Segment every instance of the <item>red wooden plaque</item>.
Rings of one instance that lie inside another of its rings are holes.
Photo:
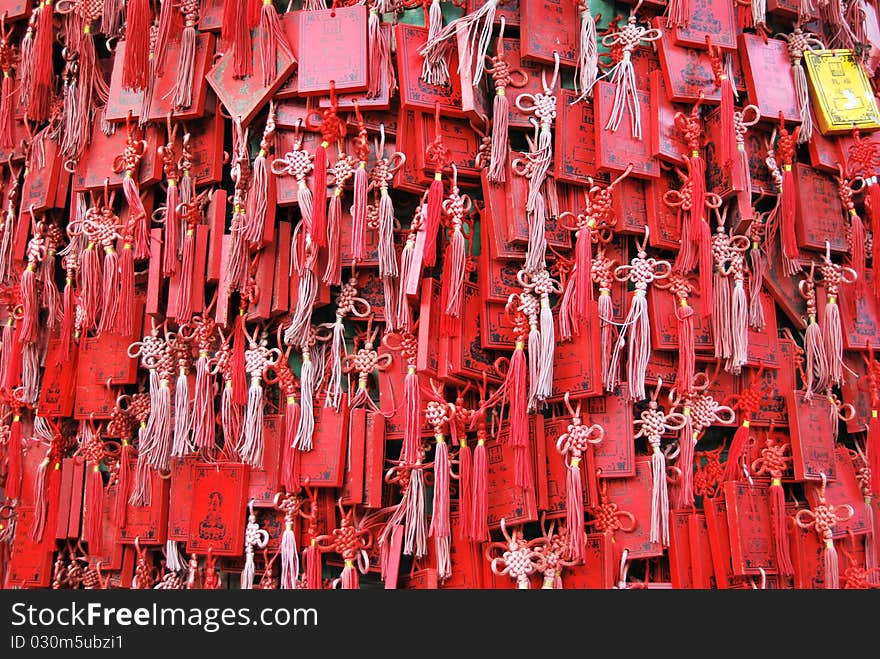
[[[214,555],[228,556],[239,555],[243,552],[246,515],[249,465],[239,463],[210,463],[198,462],[193,465],[193,494],[189,537],[186,548],[191,552],[206,553],[210,548]]]

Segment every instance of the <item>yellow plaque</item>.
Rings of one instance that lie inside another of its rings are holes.
[[[823,134],[847,133],[853,129],[868,130],[880,128],[880,111],[866,73],[850,48],[825,50],[805,51],[803,55],[817,124]]]

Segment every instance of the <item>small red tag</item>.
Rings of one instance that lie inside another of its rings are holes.
[[[650,541],[652,476],[650,458],[641,456],[635,459],[636,474],[634,478],[624,479],[607,479],[607,494],[610,501],[618,505],[619,510],[631,513],[635,519],[635,528],[630,532],[614,531],[614,548],[615,564],[619,564],[623,549],[628,550],[628,559],[648,558],[663,555],[664,551],[660,543]]]
[[[791,390],[785,393],[789,414],[789,426],[791,433],[791,447],[795,477],[799,481],[810,480],[820,482],[823,472],[829,481],[836,479],[836,460],[834,450],[834,442],[830,423],[828,401],[823,397],[817,397],[810,401],[804,401],[803,391]]]
[[[591,533],[585,534],[584,558],[583,565],[567,567],[563,573],[563,588],[568,589],[612,589],[616,586],[615,573],[619,566],[615,563],[613,547],[614,543],[613,534],[607,533]]]
[[[446,340],[440,337],[441,299],[440,283],[433,279],[425,278],[422,282],[422,289],[420,311],[419,318],[428,320],[428,322],[419,322],[418,336],[417,371],[430,377],[437,377],[440,359],[440,342]]]
[[[546,510],[548,520],[563,517],[567,514],[567,491],[566,487],[567,473],[567,457],[560,454],[556,447],[559,437],[568,431],[570,417],[560,416],[544,419],[544,434],[545,456],[544,469],[548,491],[548,505],[541,510]],[[598,503],[598,492],[594,449],[586,452],[582,463],[583,501],[584,508],[588,509]]]
[[[198,27],[200,31],[208,31],[217,32],[221,30],[223,12],[224,0],[200,0],[199,19]]]
[[[404,526],[401,524],[396,524],[391,534],[388,565],[386,571],[384,585],[385,589],[397,589],[399,574],[399,568],[402,554],[404,535]]]
[[[506,185],[498,185],[488,182],[487,171],[481,172],[481,178],[484,204],[480,212],[480,227],[485,236],[485,241],[481,243],[481,251],[484,245],[490,258],[522,260],[526,253],[526,244],[512,242],[508,237],[509,215]],[[511,174],[508,170],[508,181]]]
[[[615,231],[625,234],[644,235],[646,224],[648,220],[647,213],[646,187],[654,182],[635,179],[625,178],[612,188],[612,199],[614,212],[617,220]]]
[[[520,40],[516,38],[508,38],[506,33],[502,45],[505,60],[508,66],[509,71],[521,70],[525,75],[524,81],[517,80],[517,83],[524,82],[524,86],[513,89],[509,85],[505,91],[509,95],[508,128],[532,129],[532,125],[529,121],[529,115],[519,110],[516,106],[515,99],[517,95],[525,93],[535,95],[543,92],[542,79],[541,73],[547,68],[541,63],[522,59],[521,52]],[[561,89],[557,90],[557,99],[571,94],[570,90]],[[557,110],[557,122],[560,116],[558,105]],[[499,14],[500,6],[496,12],[496,20]],[[505,1],[505,6],[511,3]],[[519,0],[514,0],[517,4]]]
[[[661,38],[656,42],[669,101],[680,103],[694,103],[703,95],[703,102],[711,104],[720,103],[720,89],[716,86],[710,58],[705,48],[705,40],[696,48],[690,48],[675,43],[674,30],[666,27],[666,17],[656,16],[653,20],[653,27],[661,31]]]
[[[580,325],[580,334],[565,342],[557,341],[554,351],[553,378],[551,401],[560,401],[567,393],[574,398],[602,395],[601,347],[598,311],[598,304],[594,300],[590,305],[590,311]]]
[[[481,345],[481,299],[477,285],[466,281],[464,285],[464,297],[462,313],[462,320],[467,319],[462,325],[462,331],[449,340],[449,371],[447,376],[476,380],[480,380],[485,375],[489,383],[500,383],[501,379],[494,368],[496,355],[483,349]],[[441,367],[440,376],[445,377]]]
[[[458,59],[456,51],[452,51],[448,61],[448,68],[450,72],[450,85],[443,87],[430,85],[421,78],[423,59],[419,52],[424,46],[427,40],[427,28],[401,23],[395,26],[395,41],[397,52],[397,62],[401,104],[401,109],[412,109],[433,112],[438,104],[441,115],[462,117],[462,94],[459,76],[454,73],[458,70]]]
[[[580,21],[576,4],[551,0],[520,0],[521,22],[520,26],[522,58],[538,61],[553,66],[557,56],[561,66],[573,67],[577,65],[578,51],[578,31],[572,27],[579,25]]]
[[[54,537],[58,540],[66,540],[69,522],[71,502],[71,491],[73,479],[72,463],[70,458],[66,458],[62,461],[61,472],[61,482],[54,531]],[[51,527],[45,535],[48,536],[52,535]]]
[[[54,544],[43,541],[38,543],[33,540],[29,531],[33,525],[36,514],[34,508],[29,506],[18,505],[15,510],[17,530],[12,539],[10,550],[8,567],[3,588],[7,589],[18,588],[48,588],[51,582],[52,574],[52,561]]]
[[[163,228],[155,228],[150,230],[150,265],[147,276],[147,288],[145,304],[145,314],[155,317],[159,315],[160,300],[162,285],[161,266],[163,234]],[[218,310],[224,302],[224,297],[221,289],[218,293]],[[222,321],[225,325],[225,314]]]
[[[231,49],[222,55],[206,75],[207,81],[230,116],[241,121],[243,127],[247,127],[297,65],[292,56],[279,47],[276,52],[276,76],[269,86],[262,86],[259,73],[261,65],[258,59],[262,41],[259,30],[254,30],[251,54],[253,75],[242,79],[235,78],[233,73]]]
[[[491,258],[489,249],[481,249],[479,257],[480,264],[479,281],[480,296],[484,301],[495,302],[505,305],[511,294],[518,294],[522,288],[517,278],[521,266],[514,261],[503,259],[495,259]]]
[[[748,345],[746,365],[753,367],[763,366],[769,369],[774,369],[781,366],[778,333],[777,329],[776,308],[771,297],[762,291],[759,295],[759,301],[763,310],[765,321],[765,326],[763,330],[757,331],[750,327],[748,331]]]
[[[849,246],[845,233],[844,220],[836,183],[829,175],[818,172],[810,166],[802,163],[796,163],[794,167],[794,177],[797,193],[797,221],[795,225],[799,247],[824,253],[827,243],[833,253],[848,252]]]
[[[658,350],[671,351],[679,351],[679,323],[676,313],[678,302],[672,291],[652,286],[648,292],[648,300],[651,323],[651,337],[652,347]],[[711,329],[711,317],[702,315],[702,297],[695,290],[688,298],[688,302],[694,311],[692,316],[693,332],[693,345],[695,352],[703,354],[714,354],[714,342]]]
[[[133,119],[139,118],[143,102],[143,90],[124,89],[122,81],[123,77],[123,63],[125,59],[126,40],[122,39],[117,42],[113,55],[113,63],[111,74],[108,97],[104,112],[106,121],[124,123],[130,115]]]
[[[73,412],[74,400],[74,386],[77,370],[78,343],[72,344],[70,359],[66,361],[62,359],[60,338],[50,338],[48,343],[38,405],[40,415],[50,418],[71,416]]]
[[[696,514],[688,510],[672,510],[670,517],[670,529],[669,558],[670,580],[674,589],[694,589],[693,565],[691,560],[692,554],[690,544],[690,532],[691,518]]]
[[[174,120],[183,121],[191,121],[204,116],[207,93],[206,73],[214,56],[215,38],[212,33],[206,32],[197,35],[195,56],[193,66],[192,103],[187,107],[173,107],[178,75],[178,61],[181,55],[181,39],[169,39],[166,43],[166,57],[164,71],[156,75],[148,115],[150,121],[164,121],[173,113]]]
[[[807,145],[811,165],[816,170],[835,175],[839,174],[838,165],[840,158],[838,147],[838,143],[836,137],[831,135],[827,136],[818,131],[814,131]]]
[[[685,156],[689,151],[681,131],[676,128],[674,117],[677,112],[687,110],[682,106],[676,106],[669,98],[665,81],[661,70],[651,71],[650,79],[651,103],[656,113],[652,118],[655,119],[652,146],[652,155],[663,160],[683,166],[685,165]]]
[[[728,481],[722,485],[727,506],[727,518],[730,537],[732,566],[734,574],[738,576],[761,575],[761,568],[768,574],[775,574],[777,569],[771,520],[769,486],[763,483],[733,482]]]
[[[12,22],[24,18],[29,15],[33,4],[32,0],[4,0],[0,5],[0,10],[5,16],[6,22]]]
[[[395,146],[388,150],[389,154],[395,151],[411,154],[396,172],[392,181],[392,188],[420,196],[424,191],[425,186],[430,185],[430,179],[419,165],[414,153],[418,149],[419,139],[417,133],[417,109],[400,107],[398,118],[398,129]]]
[[[855,294],[844,286],[839,302],[841,321],[843,332],[843,344],[845,350],[864,351],[869,347],[876,350],[880,347],[880,307],[875,296],[870,294],[862,295]],[[818,285],[816,289],[819,317],[823,317],[826,304],[826,298],[824,287]],[[864,274],[865,291],[872,291],[874,286],[873,277],[873,269],[866,268]]]
[[[349,417],[348,444],[345,460],[345,472],[341,495],[342,502],[346,504],[363,504],[364,476],[364,467],[366,436],[367,429],[366,425],[367,413],[366,408],[357,408],[350,411]]]
[[[846,521],[838,521],[832,529],[832,535],[834,539],[846,537],[851,533],[855,536],[871,533],[872,524],[866,504],[860,488],[852,461],[849,456],[847,447],[839,445],[835,447],[835,480],[827,482],[825,493],[826,505],[837,507],[837,511],[842,513],[847,505],[853,509],[853,516]],[[806,483],[805,493],[812,509],[816,509],[821,503],[819,497],[821,485],[814,483]]]
[[[90,548],[89,553],[91,559],[100,561],[102,570],[119,570],[122,566],[124,544],[117,542],[118,532],[116,521],[116,511],[118,487],[116,481],[107,486],[104,491],[101,528],[102,526],[101,545],[97,550]]]
[[[678,355],[676,352],[652,350],[649,359],[645,380],[646,384],[653,385],[657,384],[658,378],[662,379],[664,386],[668,385],[672,386],[675,382],[678,366]]]
[[[726,199],[733,191],[729,168],[721,166],[715,145],[721,142],[721,122],[720,109],[714,109],[705,114],[704,125],[704,133],[706,140],[705,154],[707,177],[707,189]],[[775,196],[778,192],[778,188],[772,180],[765,162],[766,152],[766,144],[772,135],[758,125],[749,127],[744,139],[745,148],[748,155],[751,184],[754,195],[770,195]]]
[[[116,541],[122,543],[133,544],[137,537],[139,545],[148,545],[152,546],[165,544],[167,535],[169,499],[169,482],[167,478],[163,478],[156,470],[150,469],[151,504],[147,506],[134,506],[128,503],[135,484],[135,477],[130,478],[124,496],[120,492],[117,496],[117,507],[125,507],[124,523],[119,530]],[[129,473],[135,475],[137,467],[137,458],[131,458],[129,464]]]
[[[191,552],[206,553],[210,547],[214,555],[228,556],[241,554],[244,541],[244,528],[246,520],[248,477],[249,465],[236,463],[210,463],[198,462],[193,465],[193,493],[190,522],[190,531],[186,549]]]
[[[488,467],[488,514],[487,521],[490,529],[500,529],[500,519],[504,518],[507,527],[514,525],[538,520],[536,493],[534,489],[525,490],[515,486],[514,471],[514,451],[509,442],[509,431],[506,427],[497,437],[486,442]],[[532,463],[529,468],[534,469],[534,445],[527,454]]]
[[[633,417],[633,405],[627,394],[626,384],[621,384],[611,393],[606,393],[602,396],[585,399],[584,404],[590,419],[605,428],[605,436],[602,441],[594,447],[594,459],[599,478],[631,478],[635,476],[635,462],[632,421]]]
[[[520,27],[520,0],[503,0],[503,2],[499,2],[495,8],[494,23],[497,26],[501,24],[502,17],[506,26],[515,28]],[[467,0],[467,13],[472,13],[484,6],[487,0]]]
[[[223,173],[224,153],[223,147],[225,122],[218,112],[193,124],[190,129],[190,137],[189,146],[192,153],[192,166],[190,170],[190,175],[198,187],[222,182]],[[214,190],[212,194],[216,195],[220,192],[226,193],[219,188]],[[216,105],[216,101],[211,98],[210,105]]]
[[[263,420],[263,433],[264,441],[263,468],[251,468],[248,477],[248,502],[253,501],[255,507],[273,506],[275,494],[280,490],[280,474],[283,451],[283,441],[282,416],[278,414],[265,414]]]
[[[29,218],[29,212],[41,213],[55,206],[56,195],[59,182],[62,175],[69,177],[63,168],[63,160],[59,155],[59,148],[56,142],[50,138],[41,140],[45,154],[42,160],[42,167],[37,167],[40,161],[36,158],[30,158],[29,167],[25,170],[19,206],[21,210],[20,216]]]
[[[100,129],[100,122],[94,122],[92,129],[91,142],[80,160],[76,165],[73,176],[74,191],[79,192],[90,190],[103,190],[105,182],[113,189],[121,188],[124,175],[122,171],[114,172],[114,162],[123,153],[127,138],[126,130],[120,129],[108,138]],[[143,187],[158,182],[162,176],[162,161],[158,156],[157,149],[160,143],[159,129],[153,124],[148,124],[143,133],[143,139],[146,143],[143,157],[139,164],[137,175],[139,185]]]
[[[515,328],[504,303],[484,301],[481,308],[481,321],[483,330],[480,334],[480,345],[484,350],[511,351],[515,348]]]
[[[736,24],[733,4],[708,0],[684,0],[688,17],[687,26],[674,27],[676,43],[696,48],[706,48],[707,36],[713,45],[725,50],[735,51],[737,47],[736,40]]]
[[[367,6],[358,4],[325,10],[299,11],[298,68],[298,93],[302,95],[317,95],[330,93],[330,82],[334,83],[337,92],[359,92],[367,90]]]
[[[444,170],[448,177],[452,174],[451,163],[455,164],[460,179],[478,180],[481,172],[475,160],[479,147],[479,138],[471,126],[468,119],[440,116],[440,133],[443,144],[449,151],[450,162]],[[433,113],[415,112],[415,133],[417,140],[413,147],[415,161],[426,177],[433,177],[435,169],[434,163],[426,161],[425,155],[428,147],[436,137]]]
[[[573,102],[580,96],[576,91],[561,89],[557,94],[557,125],[554,142],[554,176],[557,181],[581,185],[586,178],[597,176],[596,130],[593,104],[588,102]],[[534,93],[543,92],[539,87]]]
[[[689,543],[691,554],[691,560],[693,587],[699,589],[706,589],[713,588],[715,584],[713,570],[711,561],[712,557],[708,531],[705,514],[696,513],[689,516]]]
[[[348,444],[349,414],[347,398],[343,396],[338,411],[332,407],[321,407],[315,410],[315,425],[313,435],[313,450],[299,453],[300,480],[304,482],[308,477],[310,487],[327,488],[341,487],[343,483],[346,449]]]
[[[363,493],[362,502],[365,507],[377,509],[382,507],[382,501],[385,466],[385,446],[386,436],[385,432],[386,420],[382,413],[373,412],[368,414],[366,418],[366,428],[365,439]]]
[[[191,514],[191,502],[193,498],[193,467],[196,462],[196,456],[181,458],[171,458],[171,470],[168,521],[168,541],[185,542],[189,539],[189,534]]]
[[[660,249],[677,250],[681,248],[681,220],[676,210],[667,205],[663,199],[663,195],[670,189],[678,189],[678,177],[672,172],[661,171],[660,179],[645,182],[645,208],[649,230],[649,244]]]
[[[743,66],[748,90],[749,101],[759,107],[761,116],[767,121],[778,122],[781,111],[786,122],[801,123],[787,42],[779,39],[765,39],[755,34],[743,33],[738,37]]]
[[[614,103],[615,85],[601,80],[596,86],[594,93],[594,103],[596,138],[597,168],[614,172],[622,172],[632,165],[631,176],[642,178],[657,178],[660,174],[659,162],[651,155],[651,148],[653,129],[652,122],[648,119],[653,113],[650,100],[650,95],[647,91],[637,90],[636,95],[640,106],[642,134],[642,139],[635,139],[631,131],[629,111],[624,117],[619,128],[615,133],[605,127]]]
[[[289,311],[290,288],[291,236],[292,230],[290,221],[282,220],[278,222],[277,239],[274,251],[274,262],[271,305],[271,315],[283,314]]]
[[[806,329],[806,306],[805,301],[798,289],[798,278],[789,276],[782,271],[782,259],[770,259],[765,271],[763,280],[764,288],[785,315],[787,321],[791,323],[798,330],[802,331]]]

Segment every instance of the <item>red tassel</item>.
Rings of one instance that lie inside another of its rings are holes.
[[[444,264],[444,278],[448,284],[448,295],[446,299],[445,314],[450,317],[456,319],[461,317],[464,294],[464,286],[466,274],[465,261],[465,239],[460,226],[456,225],[451,234]]]
[[[47,120],[49,116],[53,78],[53,47],[54,35],[52,2],[45,2],[40,4],[37,21],[37,26],[33,44],[33,70],[30,77],[31,87],[27,111],[28,117],[32,120],[40,123]]]
[[[141,90],[146,88],[150,71],[149,55],[150,51],[150,25],[152,21],[152,14],[149,0],[129,0],[127,7],[125,26],[125,38],[126,46],[123,64],[123,88],[127,90]]]
[[[432,267],[436,264],[436,246],[439,229],[443,198],[443,191],[442,172],[437,171],[429,187],[427,199],[427,205],[426,222],[424,227],[425,239],[422,260],[423,266]]]
[[[2,369],[3,383],[3,388],[9,391],[14,390],[20,383],[23,344],[20,339],[18,328],[12,324],[11,316],[3,329],[2,352],[2,362],[0,362],[0,369]]]
[[[689,180],[691,184],[691,227],[692,235],[699,235],[700,225],[704,223],[705,219],[705,161],[700,157],[700,152],[695,150],[692,155],[688,160]]]
[[[595,221],[591,219],[586,225],[577,231],[576,238],[576,264],[575,268],[576,286],[575,290],[576,302],[575,308],[578,319],[587,319],[590,310],[589,303],[593,299],[592,262],[592,227]]]
[[[782,174],[782,195],[781,218],[781,238],[783,253],[788,259],[797,259],[799,255],[795,226],[796,222],[796,194],[793,171],[791,164],[784,164]]]
[[[679,298],[675,311],[678,322],[679,355],[677,376],[676,381],[684,388],[693,381],[695,366],[695,342],[693,324],[694,311],[685,298]]]
[[[528,389],[526,381],[527,364],[522,341],[518,341],[512,356],[506,381],[510,383],[509,388],[510,409],[509,410],[510,442],[514,449],[515,465],[515,485],[524,490],[529,490],[534,486],[528,452],[529,444],[529,430],[527,409],[528,403]]]
[[[322,247],[327,245],[326,206],[326,193],[327,149],[331,143],[325,140],[320,143],[315,152],[313,178],[313,191],[314,203],[312,217],[312,238],[317,246]]]
[[[133,335],[134,323],[134,308],[135,286],[134,261],[133,245],[127,240],[123,245],[121,255],[119,259],[119,295],[117,317],[117,332],[122,336],[127,337]]]
[[[321,553],[316,544],[314,538],[309,546],[304,551],[305,575],[306,587],[309,589],[315,589],[319,590],[323,589],[322,568]]]
[[[291,49],[281,25],[273,0],[262,0],[262,7],[259,14],[260,38],[260,58],[263,87],[270,87],[277,74],[277,50],[281,50],[289,57],[293,56]]]
[[[17,410],[14,414],[7,443],[7,473],[4,492],[7,500],[17,500],[21,498],[22,476],[22,452],[23,448],[22,443],[22,435],[21,418]]]
[[[362,261],[366,255],[366,241],[365,237],[368,182],[367,163],[370,149],[367,130],[356,99],[354,103],[355,112],[358,128],[358,133],[354,140],[354,149],[359,162],[353,176],[353,204],[351,208],[352,223],[351,250],[355,261]]]
[[[183,243],[183,255],[179,279],[179,284],[177,292],[177,310],[176,319],[179,325],[188,322],[192,315],[192,292],[194,276],[195,240],[194,236],[195,230],[193,226],[188,226]]]
[[[693,487],[694,454],[695,446],[698,438],[692,427],[690,412],[684,413],[687,421],[679,433],[679,441],[680,453],[678,458],[677,465],[681,473],[678,491],[680,506],[686,508],[693,506],[694,502]]]
[[[248,396],[247,389],[245,357],[245,346],[247,341],[244,328],[244,309],[241,309],[234,323],[231,368],[232,400],[235,405],[242,406],[246,405]]]
[[[240,79],[251,76],[253,72],[251,53],[251,35],[248,25],[247,17],[248,13],[247,0],[230,0],[224,3],[224,10],[221,28],[221,39],[226,46],[232,48],[233,58],[233,76]]]
[[[103,501],[103,480],[99,463],[95,463],[87,470],[86,479],[86,501],[83,521],[85,538],[90,554],[98,554],[102,545]]]
[[[733,481],[737,480],[742,471],[740,462],[744,454],[750,438],[750,420],[746,417],[737,429],[734,435],[729,449],[723,477],[723,481]]]
[[[196,371],[193,400],[193,443],[198,451],[207,451],[213,448],[216,440],[215,431],[215,421],[213,383],[208,364],[209,352],[202,350],[199,354],[196,364]]]
[[[35,542],[40,542],[42,538],[48,516],[48,506],[47,488],[50,472],[51,456],[47,455],[41,462],[36,471],[34,482],[33,494],[34,508],[34,518],[31,530],[31,537]]]
[[[3,73],[2,84],[0,84],[0,147],[6,150],[11,149],[14,145],[14,125],[13,90],[15,82],[9,69],[4,69]]]
[[[702,313],[704,318],[711,314],[714,306],[713,279],[714,266],[713,261],[711,228],[708,221],[700,221],[699,232],[699,275],[700,289],[702,300]]]
[[[38,529],[35,525],[32,536],[35,541],[40,542],[44,537],[47,528],[46,524],[51,520],[56,519],[56,513],[60,498],[61,482],[61,463],[56,459],[47,458],[46,463],[45,475],[46,485],[43,489],[42,501],[37,501],[38,516],[42,511],[42,521]],[[47,542],[55,539],[51,534],[45,537]]]
[[[794,572],[791,560],[787,529],[787,521],[785,511],[785,499],[784,490],[780,479],[773,478],[770,487],[770,500],[775,549],[780,571],[784,576],[791,576]]]
[[[296,458],[299,452],[294,446],[295,435],[299,424],[300,411],[299,406],[296,401],[296,397],[292,395],[287,395],[286,400],[283,422],[284,451],[282,469],[282,477],[285,487],[288,491],[292,490],[296,480]]]
[[[871,225],[872,236],[880,236],[880,183],[877,182],[876,177],[871,177],[867,187],[867,199],[870,203]],[[872,240],[872,264],[876,269],[876,264],[880,264],[880,240]],[[874,277],[874,292],[875,296],[880,297],[880,277]]]
[[[566,469],[566,517],[568,533],[568,559],[578,562],[582,561],[584,554],[584,515],[582,478],[580,466],[581,457],[572,457]]]
[[[473,494],[472,498],[473,506],[471,539],[480,542],[489,540],[488,520],[488,461],[484,435],[484,431],[478,433],[478,441],[473,456]]]
[[[118,256],[112,245],[104,246],[103,281],[102,290],[103,294],[102,303],[102,314],[99,329],[100,333],[112,332],[116,330],[118,320],[119,286]]]
[[[440,578],[444,579],[451,575],[451,567],[449,551],[450,537],[449,502],[450,470],[448,445],[442,435],[436,435],[436,448],[434,462],[434,484],[432,516],[429,532],[429,536],[435,539],[437,567]]]
[[[153,63],[155,75],[160,76],[164,73],[165,63],[168,51],[168,44],[171,33],[176,34],[180,28],[178,19],[180,15],[174,9],[174,4],[173,0],[160,0],[160,7],[158,27],[154,50],[154,59]]]

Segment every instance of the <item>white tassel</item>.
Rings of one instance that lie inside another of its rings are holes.
[[[303,353],[300,380],[301,398],[299,423],[294,441],[294,448],[303,451],[311,451],[313,447],[314,417],[313,405],[314,367],[310,353],[306,351]]]
[[[248,396],[243,429],[243,434],[239,454],[242,461],[258,469],[262,468],[264,447],[263,434],[263,409],[264,405],[263,392],[260,378],[252,377],[248,391]]]
[[[299,572],[299,560],[295,534],[293,531],[291,522],[286,522],[281,541],[281,570],[280,589],[296,589]]]

